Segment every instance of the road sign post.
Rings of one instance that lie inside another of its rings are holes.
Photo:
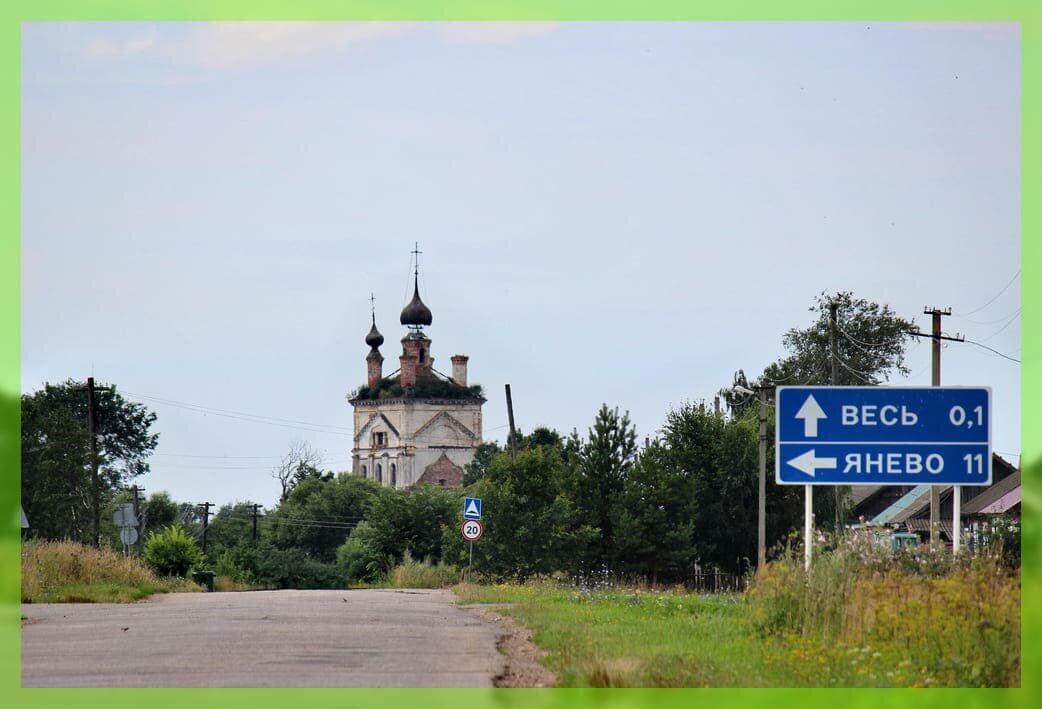
[[[987,387],[816,387],[778,386],[776,403],[776,483],[794,485],[990,485],[992,476],[991,453],[991,390]]]
[[[483,526],[480,519],[465,519],[461,528],[462,535],[470,544],[470,561],[468,567],[468,577],[473,564],[473,542],[479,540],[483,533]],[[480,515],[480,500],[475,498],[468,498],[466,502],[477,501],[478,514]],[[465,515],[467,508],[465,502]]]

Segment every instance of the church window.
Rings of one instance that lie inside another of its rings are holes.
[[[392,487],[396,486],[396,464],[391,463],[390,468],[390,475],[391,477],[390,482]]]
[[[438,485],[441,486],[445,486],[446,484],[446,480],[444,479],[439,479],[438,481]]]
[[[367,466],[362,464],[361,469],[361,474],[363,478],[367,478]]]
[[[375,469],[375,478],[378,483],[382,483],[382,467],[380,464],[376,464]]]
[[[386,432],[373,432],[373,442],[372,447],[382,447],[387,445],[387,436]]]
[[[419,362],[424,364],[425,360],[425,351],[422,347],[419,351]]]

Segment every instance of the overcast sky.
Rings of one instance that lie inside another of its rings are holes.
[[[142,486],[187,501],[275,503],[280,488],[269,472],[296,439],[323,452],[325,469],[348,470],[353,430],[347,395],[365,381],[371,291],[388,373],[397,367],[400,310],[411,295],[410,251],[420,242],[420,295],[431,309],[434,368],[451,373],[450,355],[468,354],[470,381],[485,386],[485,438],[504,441],[507,429],[504,384],[511,384],[517,426],[528,432],[538,424],[585,434],[602,402],[629,411],[641,439],[655,434],[671,408],[711,398],[741,368],[752,377],[782,355],[785,330],[810,325],[815,295],[839,289],[884,304],[928,330],[924,306],[953,308],[943,329],[984,345],[947,343],[942,354],[942,384],[993,387],[993,449],[1016,463],[1020,452],[1020,313],[1020,35],[1016,24],[714,23],[23,24],[22,391],[90,374],[157,412],[160,442]],[[930,385],[930,344],[925,339],[907,350],[911,375],[891,384]]]

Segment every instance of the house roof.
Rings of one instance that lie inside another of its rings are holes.
[[[1002,513],[1007,511],[1016,504],[1020,502],[1021,480],[1021,472],[1017,471],[999,481],[980,494],[963,505],[962,512],[965,515]]]
[[[905,521],[917,512],[923,505],[929,503],[931,486],[926,485],[917,486],[879,514],[870,522],[874,524],[897,524]]]

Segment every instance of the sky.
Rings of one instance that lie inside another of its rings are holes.
[[[328,470],[349,470],[352,439],[350,392],[365,383],[371,293],[387,372],[397,367],[400,311],[412,295],[412,253],[419,243],[420,295],[431,310],[434,367],[449,374],[452,354],[469,355],[469,381],[485,386],[484,439],[506,441],[505,384],[510,384],[516,423],[525,432],[542,425],[585,435],[602,403],[628,412],[640,438],[655,435],[671,409],[712,398],[741,369],[753,377],[784,354],[784,333],[811,324],[817,294],[847,290],[930,329],[924,307],[952,308],[942,330],[967,339],[942,348],[942,384],[992,387],[992,450],[1017,463],[1020,452],[1020,34],[1016,23],[457,23],[27,23],[22,26],[22,389],[91,376],[156,412],[159,444],[139,485],[186,502],[275,504],[281,488],[270,471],[297,440],[314,447]],[[930,385],[930,342],[908,345],[909,377],[891,377],[891,385]]]

